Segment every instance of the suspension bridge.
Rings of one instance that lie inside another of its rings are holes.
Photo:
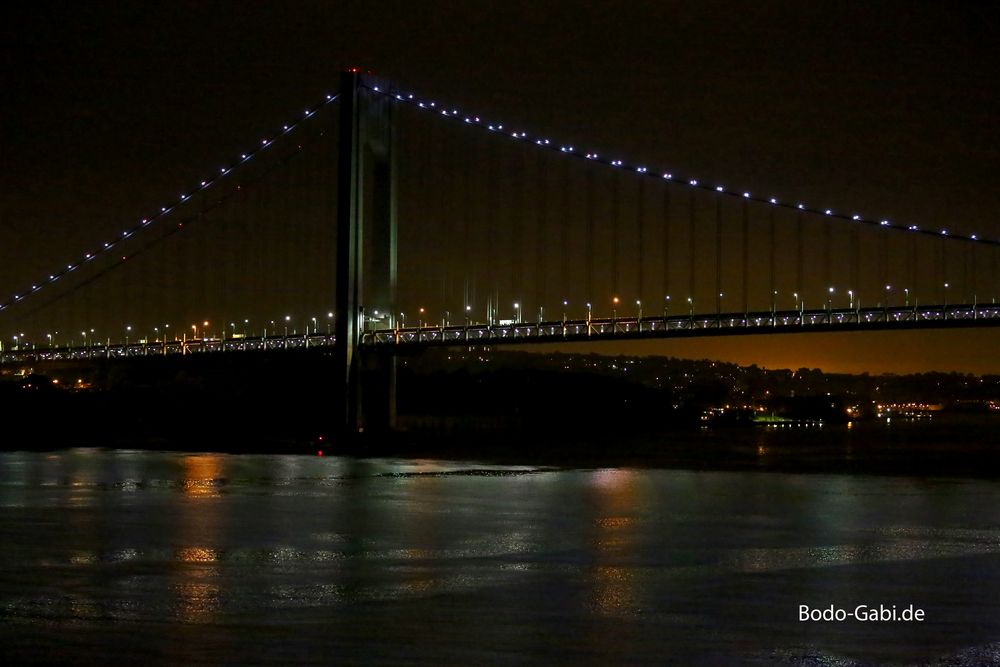
[[[317,348],[332,353],[342,374],[344,423],[350,431],[360,423],[361,356],[379,359],[392,402],[393,352],[401,348],[547,343],[615,339],[1000,326],[997,303],[999,239],[958,228],[921,226],[743,189],[531,132],[514,124],[430,100],[354,70],[342,73],[339,89],[231,161],[214,168],[181,194],[55,268],[40,271],[0,301],[1,364]]]

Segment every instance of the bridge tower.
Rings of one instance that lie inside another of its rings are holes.
[[[335,358],[339,385],[343,390],[343,404],[338,406],[338,430],[348,436],[367,428],[393,428],[395,420],[395,359],[391,356],[374,356],[362,360],[358,345],[367,322],[379,313],[379,328],[392,327],[396,313],[397,253],[396,158],[394,146],[395,125],[391,100],[371,90],[372,84],[356,68],[341,73],[337,189],[336,314],[336,339]]]

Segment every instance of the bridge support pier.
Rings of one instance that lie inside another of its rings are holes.
[[[336,348],[337,385],[342,389],[342,403],[338,407],[336,429],[347,438],[369,427],[392,429],[395,424],[395,358],[391,357],[363,364],[359,354],[359,344],[367,323],[366,314],[384,313],[388,326],[392,327],[396,312],[397,251],[396,158],[393,147],[395,128],[391,101],[367,88],[359,72],[352,70],[341,73],[338,154],[336,284]],[[383,387],[378,391],[362,391],[363,373],[366,383]]]

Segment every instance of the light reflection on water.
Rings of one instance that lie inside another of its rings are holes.
[[[52,626],[64,627],[66,645],[94,658],[102,634],[127,628],[141,647],[184,639],[194,647],[231,638],[226,647],[234,661],[286,661],[283,649],[250,654],[241,642],[301,624],[328,629],[297,641],[314,650],[340,638],[365,655],[393,656],[391,647],[435,635],[433,646],[461,648],[470,663],[493,662],[484,645],[531,652],[554,642],[566,656],[579,653],[601,663],[633,661],[680,650],[694,656],[766,657],[813,655],[847,659],[912,661],[985,652],[1000,636],[1000,487],[988,481],[623,469],[559,470],[449,462],[72,450],[48,454],[0,453],[0,523],[6,568],[0,583],[0,638],[22,653],[53,642]],[[793,619],[797,604],[841,603],[922,603],[932,621],[920,627],[799,626]]]
[[[597,499],[594,523],[596,533],[594,541],[595,564],[590,575],[594,585],[593,606],[599,613],[606,614],[631,612],[637,608],[632,569],[625,566],[634,547],[632,540],[636,528],[633,514],[637,509],[637,472],[612,468],[593,471],[591,480]]]

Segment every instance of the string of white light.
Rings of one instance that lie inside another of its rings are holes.
[[[221,167],[216,175],[200,181],[199,184],[180,195],[179,202],[173,202],[162,206],[154,214],[142,219],[133,227],[123,230],[120,235],[105,242],[95,249],[82,255],[79,259],[52,273],[31,285],[30,289],[17,293],[0,303],[0,313],[28,297],[54,284],[83,265],[115,250],[117,246],[166,217],[176,208],[186,202],[192,197],[209,189],[249,162],[273,144],[276,140],[293,132],[323,108],[339,98],[339,94],[327,94],[323,101],[306,109],[303,116],[284,125],[274,138],[265,138],[251,150],[241,154],[239,158],[226,166]]]
[[[983,238],[977,234],[966,235],[953,233],[944,228],[938,230],[921,228],[917,225],[894,223],[886,219],[875,219],[856,214],[840,213],[830,208],[815,208],[799,202],[794,203],[774,197],[761,197],[742,190],[732,190],[720,185],[713,186],[693,178],[681,177],[671,171],[654,171],[645,166],[605,157],[595,152],[582,151],[573,145],[557,143],[547,138],[531,135],[524,131],[506,129],[503,123],[485,121],[482,116],[461,114],[458,109],[439,106],[436,102],[420,98],[415,95],[366,84],[367,89],[396,101],[414,106],[420,109],[506,137],[513,141],[532,144],[541,149],[557,152],[573,158],[582,159],[636,174],[642,177],[666,181],[684,186],[781,208],[828,217],[837,220],[880,227],[888,230],[923,234],[950,240],[992,246],[1000,246],[1000,239]]]

